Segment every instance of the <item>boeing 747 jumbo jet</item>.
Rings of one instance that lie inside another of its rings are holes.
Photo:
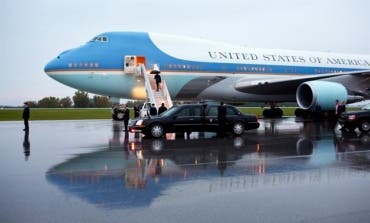
[[[297,102],[301,109],[313,111],[318,109],[322,111],[334,110],[336,100],[350,102],[368,99],[370,95],[370,55],[354,55],[286,50],[250,48],[201,39],[142,32],[108,32],[99,35],[80,47],[64,51],[45,66],[45,72],[52,78],[64,84],[77,89],[97,94],[109,96],[113,99],[125,98],[143,100],[150,96],[146,82],[153,79],[152,73],[160,72],[168,95],[174,100],[222,100],[228,102],[266,102],[272,104],[279,102]]]

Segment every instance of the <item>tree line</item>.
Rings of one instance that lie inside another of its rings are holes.
[[[38,101],[27,101],[30,107],[43,108],[108,108],[112,107],[112,103],[110,102],[109,97],[96,95],[92,98],[89,98],[89,96],[87,92],[81,91],[76,91],[72,99],[69,97],[60,98],[54,97],[53,96],[45,97]]]

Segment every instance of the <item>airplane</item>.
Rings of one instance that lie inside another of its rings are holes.
[[[174,100],[184,101],[189,100],[209,100],[224,101],[229,103],[238,102],[265,102],[270,104],[271,108],[264,111],[264,116],[283,116],[281,109],[275,107],[275,103],[284,102],[297,102],[300,108],[296,112],[296,116],[305,111],[334,111],[336,99],[348,103],[370,98],[370,55],[354,55],[318,52],[253,48],[203,39],[155,33],[139,32],[107,32],[98,35],[83,45],[63,52],[46,64],[44,72],[52,78],[68,86],[91,93],[108,96],[116,103],[120,98],[138,100],[144,100],[148,97],[143,76],[137,74],[143,71],[132,72],[141,66],[150,71],[159,72],[166,84],[170,97]]]

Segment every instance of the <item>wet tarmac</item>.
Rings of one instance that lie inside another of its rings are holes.
[[[212,133],[193,133],[189,136],[168,135],[166,139],[155,140],[123,132],[121,123],[108,120],[92,121],[31,121],[29,134],[22,131],[23,122],[0,122],[0,198],[0,222],[153,222],[285,222],[368,222],[370,218],[370,134],[332,132],[332,123],[297,120],[292,117],[278,120],[260,120],[261,126],[258,130],[248,131],[241,137],[216,138]]]

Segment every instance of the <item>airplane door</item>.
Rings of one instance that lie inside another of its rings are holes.
[[[135,56],[125,56],[124,61],[124,72],[127,73],[134,73],[134,70],[136,66],[135,67],[136,61],[136,60]]]
[[[129,74],[141,75],[141,69],[140,69],[142,65],[145,66],[145,57],[142,56],[128,55],[124,57],[124,73]]]

